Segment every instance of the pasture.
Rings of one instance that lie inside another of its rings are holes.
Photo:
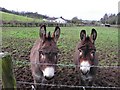
[[[0,19],[4,21],[9,22],[13,21],[14,23],[14,21],[25,22],[41,22],[43,20],[41,19],[34,19],[26,16],[22,16],[13,14],[7,13],[0,11],[0,15],[3,17],[1,18]]]
[[[88,35],[90,35],[91,29],[94,28],[97,30],[98,36],[95,43],[98,55],[99,62],[99,66],[117,66],[118,64],[118,30],[117,28],[107,27],[90,27],[87,26],[83,27],[61,27],[61,34],[57,44],[59,49],[60,49],[59,55],[59,59],[58,64],[64,64],[66,65],[71,64],[69,65],[73,64],[73,55],[75,47],[78,41],[80,41],[80,35],[79,37],[80,31],[80,30],[84,29],[86,30]],[[3,27],[2,30],[2,51],[6,51],[12,54],[14,65],[14,70],[15,76],[17,81],[29,82],[33,82],[33,78],[32,78],[30,69],[29,64],[29,57],[30,51],[36,39],[39,38],[39,27]],[[118,87],[119,85],[118,78],[120,78],[119,74],[117,73],[120,73],[120,69],[119,71],[118,68],[110,67],[104,67],[100,68],[99,69],[97,73],[97,78],[95,81],[95,86],[114,87]],[[58,71],[56,74],[55,80],[54,82],[55,84],[66,85],[79,85],[79,75],[75,72],[75,68],[71,66],[58,66]],[[31,85],[18,83],[18,87],[21,88],[31,88]],[[47,32],[49,31],[53,32],[54,31],[54,27],[47,27]],[[49,83],[53,83],[51,80]]]

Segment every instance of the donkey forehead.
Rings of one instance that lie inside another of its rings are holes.
[[[50,39],[52,40],[45,40],[42,45],[42,47],[51,47],[49,46],[54,47],[56,46],[56,42],[55,44],[54,40]]]
[[[92,43],[92,42],[89,36],[88,35],[85,39],[85,40],[82,41],[83,45],[85,43]]]
[[[46,52],[58,52],[58,50],[57,46],[55,42],[52,42],[46,41],[42,46],[40,50]]]
[[[88,49],[93,50],[91,49],[96,49],[93,43],[89,41],[85,42],[80,43],[79,49]]]
[[[47,48],[43,48],[39,51],[41,51],[45,53],[53,53],[51,52],[55,53],[58,53],[59,49],[58,51],[58,48],[46,47]]]

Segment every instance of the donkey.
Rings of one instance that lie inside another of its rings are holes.
[[[48,80],[50,80],[54,77],[56,68],[55,64],[57,64],[57,60],[58,56],[57,55],[59,50],[57,46],[57,42],[60,35],[60,29],[58,25],[57,27],[56,25],[55,30],[52,36],[51,37],[50,31],[47,35],[46,32],[46,27],[47,26],[43,25],[40,28],[39,36],[41,37],[35,42],[35,43],[31,50],[30,57],[31,67],[32,75],[34,80],[35,88],[37,88],[36,82],[37,83],[44,83]]]
[[[80,36],[81,42],[80,41],[76,47],[74,55],[74,62],[76,66],[76,71],[79,71],[80,73],[80,81],[81,85],[86,86],[92,86],[95,79],[97,69],[98,61],[96,53],[95,41],[97,37],[97,31],[94,29],[92,29],[90,37],[88,35],[86,38],[86,32],[87,31],[83,30],[80,32]]]

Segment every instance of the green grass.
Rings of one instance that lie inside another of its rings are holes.
[[[2,18],[0,18],[1,20],[9,22],[11,21],[15,21],[28,22],[42,22],[42,21],[41,17],[40,19],[29,18],[29,17],[17,15],[3,12],[0,11],[0,16],[1,14]]]
[[[13,38],[17,38],[21,39],[26,38],[37,38],[38,36],[38,32],[39,32],[38,28],[34,28],[34,27],[29,28],[25,27],[27,28],[23,27],[25,28],[17,27],[19,28],[14,27],[10,28],[12,27],[4,27],[3,30],[4,33],[2,33],[3,39],[4,37],[4,36],[8,38],[12,37]],[[8,32],[9,29],[9,34]]]
[[[118,32],[117,28],[100,27],[61,27],[61,34],[60,38],[58,42],[58,47],[60,48],[61,54],[61,59],[59,62],[59,63],[68,64],[72,64],[73,62],[73,55],[76,44],[80,41],[80,35],[79,37],[80,31],[80,30],[85,29],[88,35],[90,35],[91,31],[92,28],[95,28],[97,31],[98,35],[95,43],[96,45],[98,56],[99,61],[99,65],[117,65],[118,63],[118,56],[117,58],[118,50]],[[3,45],[3,49],[8,51],[8,52],[12,53],[16,60],[23,60],[23,62],[25,58],[22,58],[25,56],[26,58],[29,54],[30,50],[34,43],[37,38],[39,38],[39,28],[33,27],[13,27],[4,27],[2,31]],[[54,31],[54,27],[47,27],[47,31],[51,31],[52,32]],[[18,54],[18,58],[17,56]]]

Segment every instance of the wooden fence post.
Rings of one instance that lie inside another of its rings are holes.
[[[2,82],[3,90],[5,89],[9,89],[7,88],[14,90],[16,90],[16,82],[13,72],[13,65],[11,55],[7,53],[0,53],[0,58],[2,58]]]

